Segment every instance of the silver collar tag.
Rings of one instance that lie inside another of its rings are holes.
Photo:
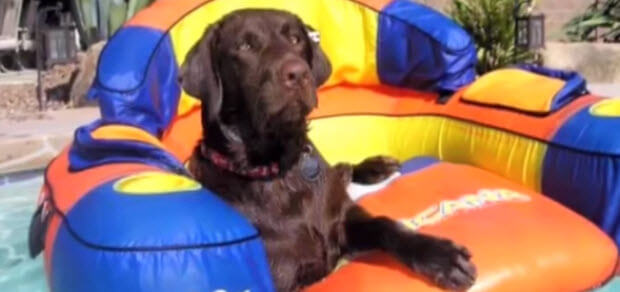
[[[309,31],[308,33],[308,37],[315,43],[320,43],[320,33],[317,31]]]

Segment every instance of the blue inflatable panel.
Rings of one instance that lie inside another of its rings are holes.
[[[426,6],[405,0],[396,0],[386,6],[380,14],[378,27],[377,62],[379,77],[382,83],[396,86],[428,91],[445,92],[452,92],[473,82],[476,76],[475,67],[477,62],[476,47],[470,36],[458,25],[442,14]]]
[[[146,251],[115,251],[89,247],[75,238],[64,223],[58,233],[52,259],[51,280],[51,291],[66,292],[102,292],[121,291],[144,292],[245,291],[275,291],[266,261],[263,255],[263,245],[259,238],[227,245],[197,248],[184,248]]]
[[[425,157],[417,157],[409,160],[405,162],[401,165],[401,169],[400,171],[403,175],[408,174],[414,173],[418,171],[422,170],[435,164],[439,162],[438,158],[423,156]]]
[[[115,191],[114,184],[118,181],[112,181],[98,187],[83,198],[67,213],[55,241],[52,254],[52,291],[214,291],[221,289],[228,291],[273,291],[272,281],[262,242],[256,230],[237,212],[211,193],[203,189],[163,194],[126,194]]]
[[[77,129],[74,135],[74,140],[70,148],[69,155],[70,167],[71,171],[79,171],[98,166],[113,163],[140,163],[157,167],[179,174],[188,174],[182,163],[170,153],[158,147],[148,144],[140,142],[127,140],[112,140],[94,139],[90,133],[96,129],[107,124],[101,120],[98,120],[88,125],[84,126]],[[116,123],[113,125],[126,125],[140,128],[140,126],[128,123]]]
[[[548,148],[543,165],[542,192],[557,201],[586,217],[603,229],[620,245],[620,130],[620,118],[608,117],[598,117],[591,114],[589,107],[581,110],[568,120],[558,131],[553,138],[553,142]],[[567,185],[567,181],[575,182]]]
[[[81,240],[95,246],[114,249],[158,249],[220,244],[224,242],[240,241],[258,236],[257,232],[244,217],[215,195],[203,189],[173,193],[146,195],[137,195],[118,193],[114,188],[115,181],[111,181],[96,188],[78,202],[65,217],[71,228]]]
[[[575,149],[582,152],[592,153],[594,155],[600,154],[620,156],[620,117],[601,117],[590,114],[590,106],[578,112],[562,125],[553,138],[552,143]]]
[[[611,236],[619,246],[620,244],[620,157],[597,155],[576,151],[572,149],[550,146],[544,159],[543,167],[542,192],[549,197],[589,219]],[[567,185],[567,181],[575,182]]]
[[[177,113],[178,100],[181,90],[178,81],[178,66],[175,59],[170,37],[154,29],[139,27],[128,27],[121,30],[111,39],[102,53],[96,81],[92,86],[89,92],[89,97],[98,99],[101,111],[102,120],[107,123],[134,124],[156,136],[160,137],[163,132]]]
[[[121,91],[131,91],[137,89],[144,81],[147,76],[145,75],[152,60],[154,53],[166,35],[165,32],[153,28],[130,26],[124,27],[117,31],[107,43],[101,53],[97,72],[96,81],[99,85],[110,90]]]

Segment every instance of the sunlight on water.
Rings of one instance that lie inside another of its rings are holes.
[[[47,291],[45,283],[42,255],[33,260],[28,256],[27,237],[30,219],[35,208],[35,204],[43,178],[39,176],[28,180],[12,183],[0,182],[0,291],[21,292],[40,292]]]

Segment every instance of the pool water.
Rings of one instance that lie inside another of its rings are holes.
[[[44,274],[42,254],[32,261],[28,254],[28,229],[31,217],[34,211],[37,197],[42,183],[42,175],[38,173],[24,179],[14,181],[8,177],[0,177],[0,291],[15,292],[40,292],[47,291]]]

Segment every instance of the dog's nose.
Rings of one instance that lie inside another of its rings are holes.
[[[309,70],[306,64],[301,61],[297,60],[290,60],[283,63],[281,69],[285,86],[290,88],[305,85],[309,80]]]

